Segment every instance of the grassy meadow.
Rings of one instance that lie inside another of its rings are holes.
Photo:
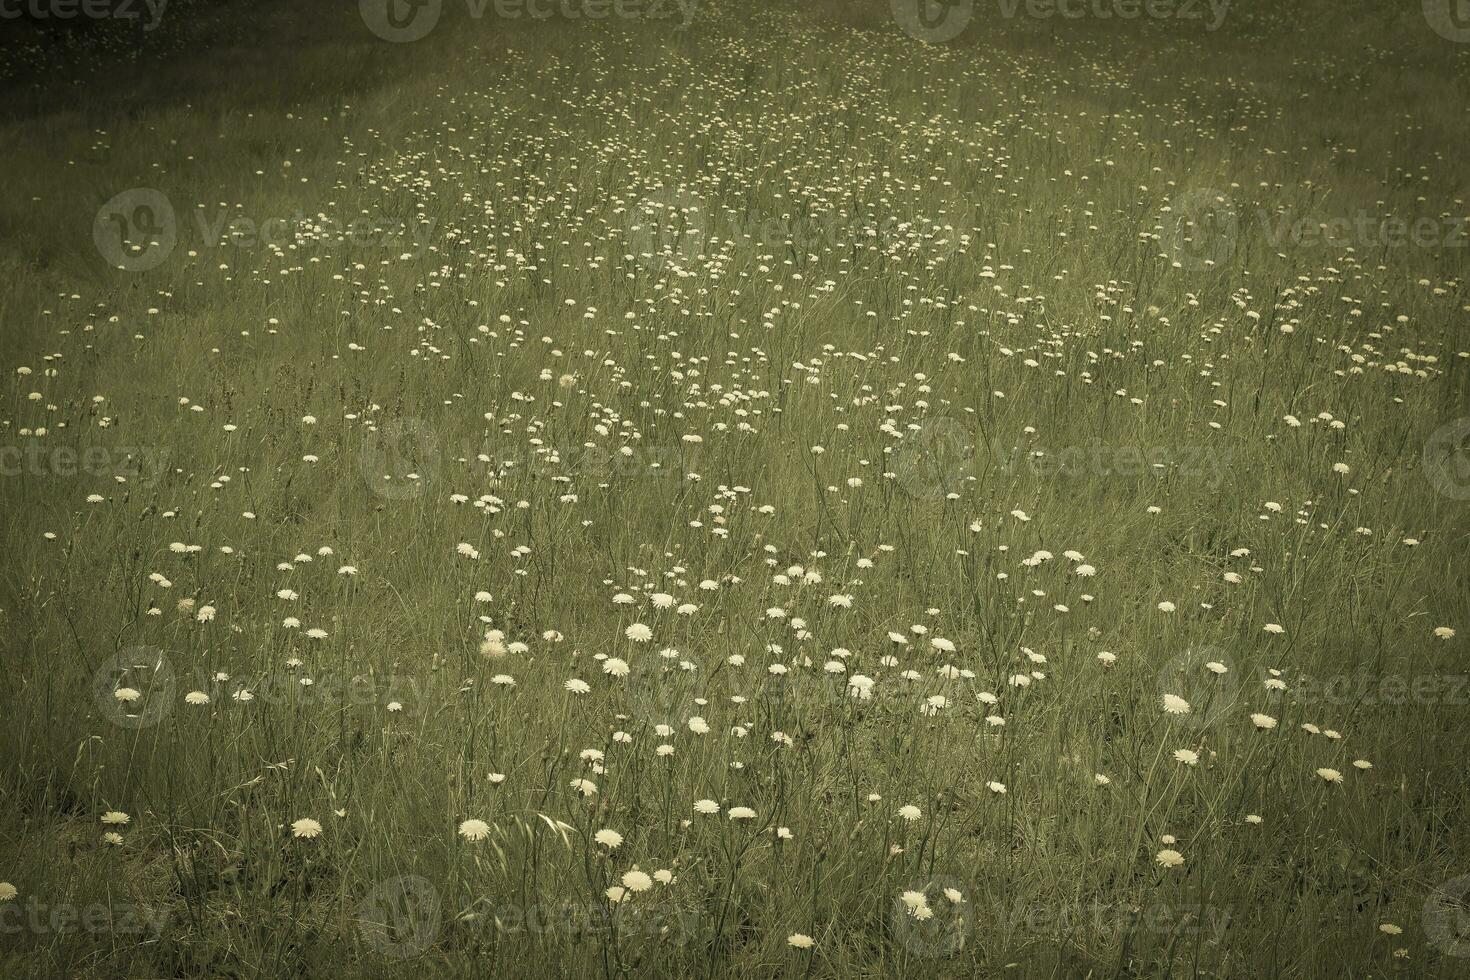
[[[176,0],[108,21],[0,20],[0,373],[0,699],[0,975],[8,977],[668,977],[1363,978],[1470,976],[1470,230],[1470,32],[1435,4],[985,0],[918,9],[906,0],[263,2]]]

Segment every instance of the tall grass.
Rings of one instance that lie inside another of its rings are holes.
[[[1458,976],[1468,960],[1454,911],[1464,859],[1467,572],[1464,180],[1466,57],[1410,9],[1236,4],[1215,33],[1184,22],[982,16],[955,42],[930,46],[898,32],[884,6],[703,3],[694,22],[474,17],[453,4],[426,39],[390,45],[367,31],[355,5],[194,9],[181,1],[143,59],[74,60],[18,44],[0,208],[5,425],[3,802],[0,813],[2,969],[33,976],[483,975],[920,976]]]

